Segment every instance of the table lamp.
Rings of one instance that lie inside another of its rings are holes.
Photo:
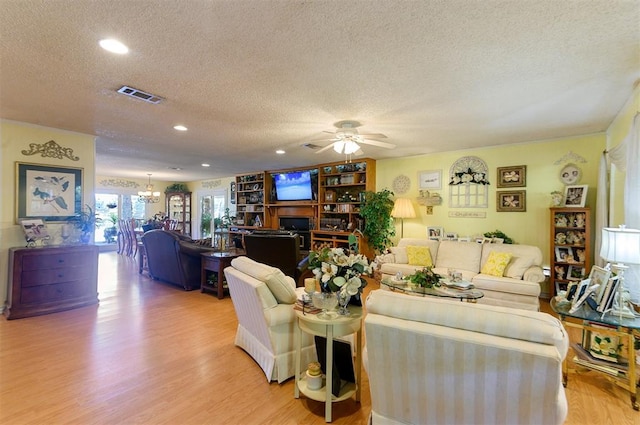
[[[619,277],[619,281],[613,307],[608,313],[622,317],[636,317],[632,307],[627,306],[628,300],[623,299],[624,271],[629,268],[625,264],[640,264],[640,230],[628,229],[623,225],[618,228],[602,228],[602,243],[600,252],[600,256],[605,260],[616,263],[611,265],[611,269],[616,272]]]
[[[410,199],[406,198],[399,198],[395,200],[395,202],[391,214],[392,217],[401,219],[401,239],[403,236],[403,222],[404,218],[415,218],[416,214]]]

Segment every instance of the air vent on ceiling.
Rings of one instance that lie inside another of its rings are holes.
[[[303,146],[310,149],[319,149],[321,146],[313,144],[314,143],[306,143],[301,146]]]
[[[133,97],[150,103],[157,104],[159,103],[164,99],[160,97],[128,86],[123,86],[117,92],[131,97]]]

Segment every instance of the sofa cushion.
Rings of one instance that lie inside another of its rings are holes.
[[[407,251],[406,247],[391,247],[390,250],[391,252],[394,256],[394,263],[408,264],[408,260]]]
[[[423,266],[433,266],[430,250],[429,246],[407,246],[406,249],[408,260],[408,264],[412,265]]]
[[[424,238],[401,238],[397,245],[398,247],[417,246],[427,246],[429,247],[432,260],[434,263],[437,261],[437,257],[439,245],[439,240],[432,240]]]
[[[504,276],[518,279],[522,279],[525,272],[532,266],[540,266],[542,263],[542,252],[538,247],[529,245],[507,244],[482,244],[482,263],[486,262],[491,252],[495,251],[500,252],[511,253],[513,257],[504,272]]]
[[[484,274],[501,277],[504,276],[504,272],[512,257],[511,253],[500,252],[496,251],[492,251],[489,256],[486,262],[482,265],[481,273]]]
[[[280,304],[292,304],[296,302],[295,281],[291,278],[285,275],[281,270],[255,261],[247,257],[244,256],[233,259],[231,263],[234,268],[263,282],[266,284],[276,299]]]
[[[482,252],[482,245],[474,242],[465,242],[441,241],[438,249],[438,253],[435,266],[444,270],[450,268],[458,270],[465,270],[477,273],[480,271],[480,263]]]

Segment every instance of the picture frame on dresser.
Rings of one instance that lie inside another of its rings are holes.
[[[20,224],[21,220],[28,219],[41,219],[47,222],[65,222],[82,212],[83,169],[79,168],[16,162],[16,211],[15,218],[16,224]]]

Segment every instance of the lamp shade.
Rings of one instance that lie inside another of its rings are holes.
[[[602,228],[602,241],[600,255],[605,260],[614,262],[630,264],[640,264],[640,230],[622,228]]]
[[[391,213],[392,217],[397,218],[415,218],[416,216],[415,211],[412,204],[410,199],[406,198],[399,198],[395,200],[394,206]]]

